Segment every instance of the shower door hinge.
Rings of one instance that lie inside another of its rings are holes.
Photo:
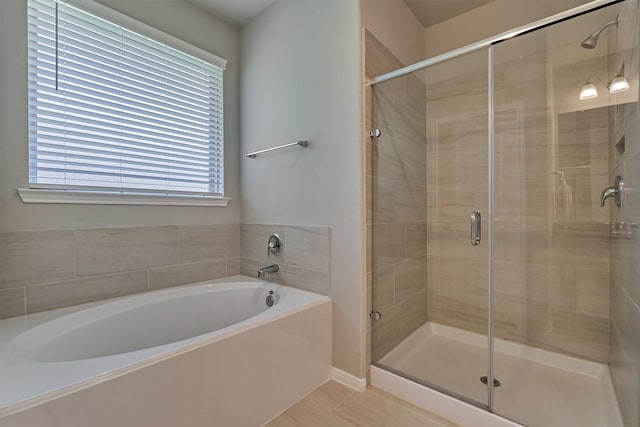
[[[381,130],[376,128],[376,129],[369,130],[368,135],[371,138],[377,138],[381,136],[382,134]]]
[[[379,320],[382,318],[382,314],[378,311],[374,311],[372,310],[369,315],[369,317],[373,320]]]

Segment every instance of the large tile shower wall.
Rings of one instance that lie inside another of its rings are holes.
[[[368,128],[375,127],[381,130],[382,135],[374,140],[366,139],[367,157],[366,163],[367,189],[368,264],[367,271],[369,302],[383,315],[380,320],[369,324],[373,345],[371,357],[376,361],[427,320],[426,251],[426,178],[425,133],[425,83],[415,74],[399,78],[373,89],[368,89],[367,115],[366,120]],[[366,54],[366,77],[371,78],[402,67],[402,63],[372,35],[368,31],[365,38]],[[372,102],[377,105],[374,113]]]
[[[637,15],[637,2],[624,2],[621,7],[620,16],[637,18],[633,20],[623,20],[614,43],[618,54],[610,58],[609,69],[616,69],[623,60],[628,68],[628,76],[635,76],[632,82],[632,90],[619,95],[623,100],[618,99],[618,105],[609,108],[609,128],[610,144],[609,183],[613,183],[616,175],[622,175],[625,183],[624,199],[620,209],[612,205],[609,208],[611,227],[611,283],[610,370],[622,417],[626,426],[640,426],[640,412],[637,405],[640,400],[640,318],[640,264],[637,257],[640,251],[640,195],[638,190],[640,186],[640,113],[638,103],[638,61],[637,50],[639,21]]]
[[[549,62],[543,38],[536,36],[529,41],[531,54],[523,58],[507,47],[496,51],[495,78],[495,159],[494,331],[496,337],[605,363],[609,362],[609,237],[606,210],[599,207],[599,194],[608,183],[608,125],[606,109],[549,114],[557,100],[546,92]],[[382,136],[368,145],[369,250],[371,263],[368,267],[373,309],[382,312],[382,319],[372,323],[372,359],[377,360],[426,320],[486,334],[488,306],[486,243],[474,249],[469,243],[469,213],[475,209],[487,213],[487,70],[485,51],[431,67],[426,74],[426,91],[409,86],[423,84],[415,75],[387,82],[372,89],[367,109],[373,112],[366,125],[382,129]],[[402,65],[371,36],[367,35],[367,76],[376,76]],[[426,100],[419,101],[420,93],[426,93]]]
[[[611,207],[612,217],[611,240],[611,282],[610,369],[622,415],[626,425],[640,425],[640,414],[637,409],[640,398],[640,314],[640,266],[638,262],[638,254],[640,250],[640,195],[637,190],[640,186],[640,115],[638,111],[638,103],[635,102],[612,108],[612,136],[618,140],[625,138],[626,151],[623,155],[615,154],[612,162],[614,167],[610,179],[613,180],[619,174],[624,177],[626,190],[624,204],[620,209]],[[616,121],[620,127],[615,126]]]
[[[6,318],[126,295],[238,274],[240,270],[240,241],[239,224],[222,225],[181,225],[63,230],[21,231],[0,233],[0,318]]]
[[[599,192],[607,186],[608,145],[606,111],[567,113],[554,118],[547,116],[553,101],[546,93],[547,56],[544,52],[520,58],[506,47],[496,50],[495,79],[495,176],[494,311],[494,331],[496,337],[605,363],[609,356],[609,265],[608,230],[605,210],[599,207]],[[465,191],[465,185],[474,176],[486,180],[487,154],[479,143],[471,154],[469,148],[474,138],[486,138],[487,113],[456,120],[453,127],[446,124],[461,110],[486,101],[486,74],[483,70],[465,73],[459,64],[451,64],[449,73],[442,69],[442,75],[456,76],[427,85],[427,116],[429,164],[428,209],[428,248],[429,320],[486,334],[487,286],[486,268],[466,269],[460,266],[483,260],[455,256],[469,251],[468,220],[453,230],[437,230],[438,215],[453,216],[457,209],[468,213],[473,208],[483,209],[484,203]],[[536,52],[535,43],[545,42],[532,38],[530,49]],[[455,88],[455,93],[447,95],[446,88]]]

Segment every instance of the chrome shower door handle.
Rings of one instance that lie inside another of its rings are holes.
[[[471,220],[471,245],[476,246],[480,244],[481,240],[481,215],[479,211],[475,210],[471,214],[470,218]]]

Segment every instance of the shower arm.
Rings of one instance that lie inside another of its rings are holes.
[[[617,15],[615,19],[609,22],[603,24],[594,32],[587,37],[581,44],[582,47],[588,49],[592,49],[596,47],[600,35],[607,27],[614,25],[619,26],[619,15]]]
[[[617,17],[613,20],[609,22],[602,25],[592,34],[592,37],[598,37],[600,33],[610,26],[615,25],[617,26],[619,23],[619,16],[615,16]]]

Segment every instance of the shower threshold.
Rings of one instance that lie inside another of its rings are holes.
[[[607,365],[584,360],[503,340],[496,339],[494,343],[494,365],[495,377],[500,379],[501,386],[494,389],[494,413],[531,427],[576,426],[584,427],[595,426],[622,427],[622,423]],[[401,373],[420,382],[432,384],[478,402],[487,402],[487,387],[478,380],[487,374],[487,336],[427,321],[378,362],[376,366]]]

